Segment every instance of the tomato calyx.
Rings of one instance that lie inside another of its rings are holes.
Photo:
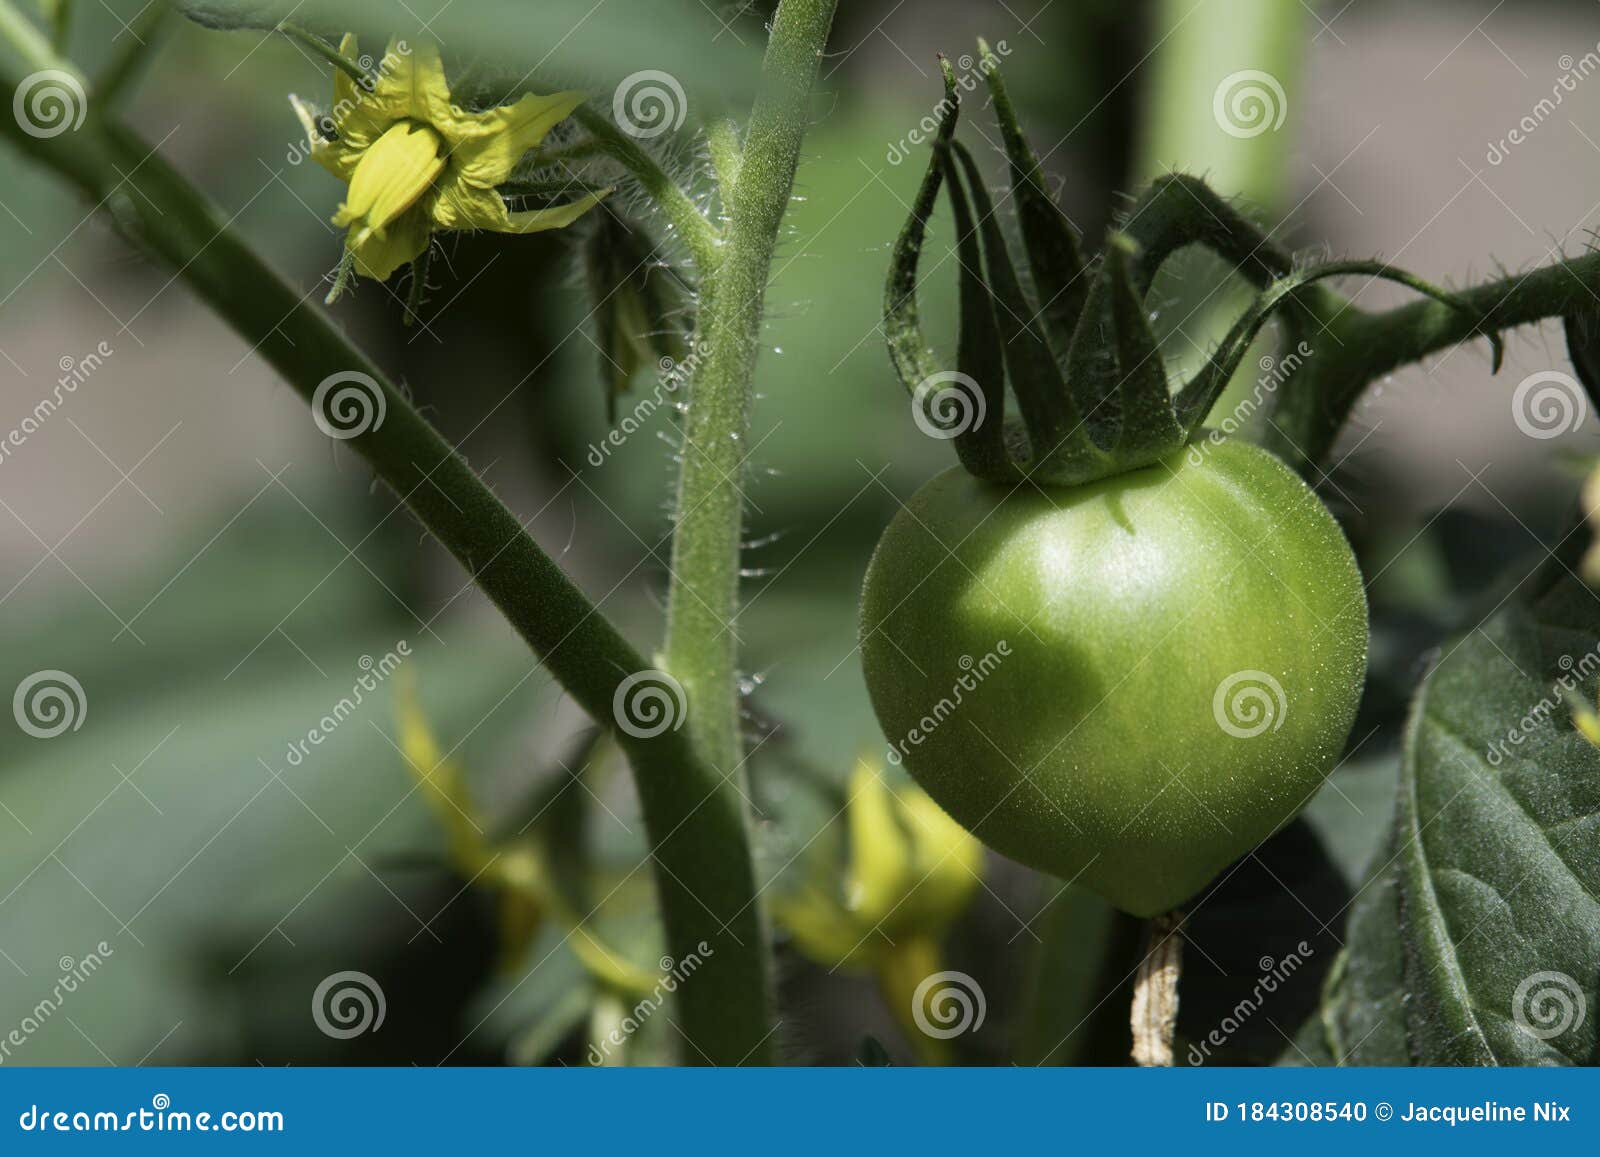
[[[1359,274],[1397,282],[1457,309],[1468,309],[1457,297],[1400,269],[1375,261],[1341,261],[1302,266],[1198,178],[1174,173],[1154,181],[1107,238],[1099,258],[1087,262],[1071,229],[1046,190],[1041,164],[1022,132],[1001,77],[998,59],[980,39],[979,63],[1001,127],[1033,295],[1024,289],[976,161],[956,136],[961,84],[948,60],[940,56],[946,94],[928,168],[894,250],[885,296],[884,323],[891,358],[926,430],[952,440],[962,465],[975,476],[1006,485],[1028,478],[1045,485],[1077,485],[1153,464],[1192,440],[1261,330],[1276,315],[1285,319],[1291,339],[1326,328],[1327,320],[1353,307],[1316,283],[1327,278]],[[1173,392],[1150,320],[1147,298],[1159,268],[1171,254],[1194,243],[1214,250],[1259,292],[1195,376]],[[947,190],[956,227],[960,271],[957,352],[953,371],[933,356],[921,326],[916,297],[921,250],[941,189]],[[1496,371],[1504,357],[1501,340],[1484,318],[1475,318],[1477,330],[1491,340]],[[1006,383],[1015,399],[1016,420],[1006,420]]]

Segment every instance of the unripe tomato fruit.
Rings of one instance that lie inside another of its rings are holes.
[[[1001,487],[952,468],[924,486],[889,524],[869,564],[863,593],[861,642],[867,686],[892,754],[951,816],[993,848],[1031,867],[1089,886],[1130,914],[1149,916],[1172,910],[1298,813],[1339,758],[1353,722],[1366,670],[1367,616],[1362,578],[1342,531],[1317,497],[1279,459],[1246,443],[1199,444],[1146,468],[1072,488]]]

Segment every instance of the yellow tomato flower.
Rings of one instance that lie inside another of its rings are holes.
[[[649,994],[656,987],[657,978],[602,943],[561,895],[546,866],[540,845],[531,838],[495,842],[486,834],[487,824],[479,818],[463,769],[442,750],[423,711],[412,674],[403,670],[397,677],[398,746],[427,803],[445,830],[451,865],[471,886],[489,890],[496,898],[499,911],[503,966],[508,970],[517,967],[549,917],[567,933],[566,943],[598,984],[607,991],[633,995]]]
[[[359,274],[382,281],[424,253],[435,231],[479,229],[521,234],[568,226],[594,206],[608,191],[591,193],[571,203],[542,209],[511,212],[497,188],[508,180],[516,163],[585,99],[579,92],[524,96],[513,103],[476,113],[454,105],[436,47],[392,40],[368,87],[341,70],[334,73],[334,107],[325,115],[292,95],[290,100],[307,133],[309,156],[349,185],[348,192],[332,223],[348,230],[347,246]],[[345,35],[339,53],[352,60],[358,53],[356,37]]]
[[[940,941],[951,924],[965,911],[982,879],[983,851],[977,840],[939,808],[925,792],[911,784],[891,786],[883,780],[881,765],[863,757],[851,775],[846,813],[849,858],[841,885],[830,862],[813,862],[806,884],[774,901],[774,913],[802,953],[826,967],[871,971],[889,1009],[926,1062],[938,1064],[949,1060],[944,1043],[923,1032],[914,1012],[918,985],[942,970]]]

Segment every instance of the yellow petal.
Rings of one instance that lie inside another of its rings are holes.
[[[363,154],[352,177],[346,200],[334,218],[334,224],[341,227],[352,225],[381,234],[387,225],[404,213],[427,191],[444,167],[444,160],[439,155],[440,139],[428,129],[411,123],[397,123]],[[364,232],[356,236],[358,246],[365,238]]]
[[[508,225],[499,231],[521,234],[532,233],[569,226],[605,198],[612,191],[608,189],[587,195],[572,203],[543,209],[514,212],[508,213]]]
[[[587,195],[572,203],[543,209],[511,212],[498,192],[451,179],[441,183],[431,205],[431,214],[434,228],[440,230],[484,230],[505,233],[525,234],[569,226],[608,195],[610,190]]]
[[[913,889],[896,916],[930,934],[944,930],[965,910],[981,880],[983,848],[975,838],[952,819],[924,792],[911,785],[898,792],[898,801],[911,838]]]
[[[510,231],[510,218],[503,199],[498,192],[450,179],[440,182],[437,194],[429,209],[435,230],[488,230],[500,232]]]
[[[585,98],[581,92],[561,92],[549,96],[525,95],[514,103],[479,114],[458,115],[454,124],[444,127],[447,136],[456,137],[451,157],[453,167],[463,180],[484,188],[492,188],[506,181],[515,165],[527,151],[539,145],[554,126],[567,117]]]
[[[460,768],[441,751],[423,712],[416,692],[415,679],[404,669],[397,677],[397,710],[400,748],[421,791],[446,828],[452,857],[458,869],[470,877],[477,875],[490,855],[481,830],[472,815],[473,805]]]
[[[399,267],[413,261],[426,251],[432,237],[426,212],[419,207],[392,222],[383,233],[364,231],[365,235],[357,239],[355,235],[363,230],[353,229],[348,243],[353,253],[357,272],[362,276],[381,281],[387,280]]]
[[[336,140],[330,140],[323,136],[322,125],[323,115],[315,108],[291,94],[289,98],[293,109],[307,136],[307,154],[326,170],[345,181],[349,181],[361,154]]]
[[[446,128],[453,115],[449,91],[442,63],[436,46],[428,42],[416,43],[391,41],[378,70],[378,79],[366,103],[393,119],[412,119]]]
[[[774,917],[792,936],[796,947],[808,958],[828,968],[848,967],[857,963],[873,938],[871,927],[862,927],[825,892],[809,884],[796,892],[776,896],[772,905]],[[826,878],[827,870],[823,869],[818,873]]]
[[[909,852],[906,839],[894,815],[894,797],[873,764],[860,760],[850,780],[851,797],[847,809],[851,856],[848,902],[850,907],[868,925],[874,924],[890,913],[902,896],[906,886]]]

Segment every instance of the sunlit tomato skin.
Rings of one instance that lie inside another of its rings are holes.
[[[1147,468],[1070,489],[1002,488],[954,468],[932,479],[892,520],[869,563],[862,600],[861,649],[870,697],[895,759],[957,820],[990,846],[1026,865],[1090,887],[1127,912],[1145,917],[1172,910],[1298,813],[1334,766],[1349,735],[1366,671],[1367,611],[1361,574],[1339,527],[1318,498],[1278,458],[1243,442],[1195,445]]]

